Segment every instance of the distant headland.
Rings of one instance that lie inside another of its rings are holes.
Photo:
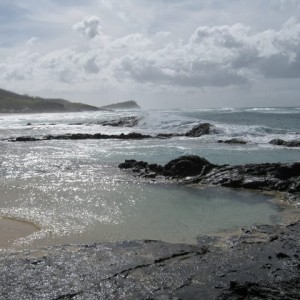
[[[63,99],[51,99],[26,95],[23,95],[2,89],[0,89],[0,113],[41,113],[64,112],[74,112],[91,111],[106,110],[129,109],[140,109],[139,105],[134,101],[127,101],[109,105],[98,107],[86,104],[80,103],[76,103]]]
[[[121,109],[119,110],[128,109],[138,109],[142,108],[134,101],[132,100],[128,101],[113,104],[100,107],[100,109],[107,110],[116,110]]]

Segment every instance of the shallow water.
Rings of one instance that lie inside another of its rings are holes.
[[[133,239],[160,239],[166,241],[195,243],[197,235],[221,230],[256,224],[272,224],[280,221],[280,210],[268,200],[272,198],[255,193],[217,188],[196,189],[175,185],[149,184],[135,178],[131,174],[118,169],[118,163],[131,158],[164,164],[170,160],[181,155],[196,154],[218,164],[236,164],[262,162],[287,162],[300,161],[299,148],[287,148],[270,145],[266,141],[274,137],[284,137],[288,139],[298,137],[296,124],[282,130],[266,130],[254,122],[251,126],[237,122],[241,115],[232,117],[232,123],[220,123],[222,119],[230,120],[226,111],[213,112],[197,111],[177,111],[141,112],[106,112],[65,114],[17,115],[0,115],[0,128],[0,216],[8,216],[32,221],[41,227],[41,231],[17,241],[16,245],[33,247],[39,245]],[[40,142],[13,143],[6,140],[10,137],[26,135],[35,136],[76,132],[91,133],[126,133],[134,131],[153,134],[161,132],[185,132],[205,117],[215,120],[219,114],[219,119],[213,123],[223,129],[222,133],[196,138],[179,137],[165,140],[156,139],[135,141],[125,140],[44,141]],[[138,128],[115,128],[93,124],[98,121],[138,114],[143,118]],[[246,145],[227,145],[217,143],[217,139],[235,136],[246,138],[244,134],[247,130],[250,143]],[[279,114],[275,115],[270,124],[274,123]],[[254,115],[253,120],[259,120],[258,115]],[[80,125],[69,125],[73,123],[83,123]]]

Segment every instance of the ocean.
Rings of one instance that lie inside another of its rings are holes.
[[[118,164],[127,159],[133,159],[162,164],[182,155],[196,154],[215,164],[236,164],[274,162],[291,162],[300,161],[300,148],[273,145],[268,142],[273,139],[282,139],[287,141],[300,139],[300,108],[250,108],[194,109],[106,111],[71,113],[33,114],[0,114],[0,217],[8,217],[32,222],[40,227],[39,231],[14,241],[14,247],[33,247],[44,245],[142,239],[156,239],[174,243],[197,243],[197,236],[258,224],[272,224],[281,222],[281,208],[274,202],[272,197],[255,192],[213,187],[195,188],[176,184],[142,180],[123,170],[118,169]],[[166,139],[124,140],[109,139],[103,140],[47,140],[35,142],[11,142],[10,139],[22,136],[38,137],[70,133],[90,133],[117,134],[135,132],[153,135],[161,133],[185,133],[196,125],[205,122],[214,125],[214,133],[195,138],[180,136]],[[124,127],[102,126],[99,122],[118,119],[127,116],[136,116],[140,119],[136,127]],[[234,138],[243,139],[248,144],[229,144],[217,142]]]

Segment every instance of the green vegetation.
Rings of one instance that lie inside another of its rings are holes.
[[[99,109],[96,107],[80,103],[73,103],[69,101],[61,99],[46,99],[38,97],[34,97],[26,95],[22,95],[1,89],[0,90],[0,113],[30,113],[53,112],[70,112],[91,111],[95,111]]]

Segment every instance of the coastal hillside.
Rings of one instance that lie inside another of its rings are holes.
[[[22,95],[2,89],[0,89],[0,113],[26,113],[61,112],[70,112],[91,111],[95,111],[99,109],[93,106],[81,103],[75,103],[62,99],[47,99],[39,97],[34,97],[26,95]]]
[[[109,110],[116,110],[121,109],[119,110],[126,109],[139,109],[141,108],[135,101],[131,100],[129,101],[127,101],[113,104],[100,107],[100,109]]]

